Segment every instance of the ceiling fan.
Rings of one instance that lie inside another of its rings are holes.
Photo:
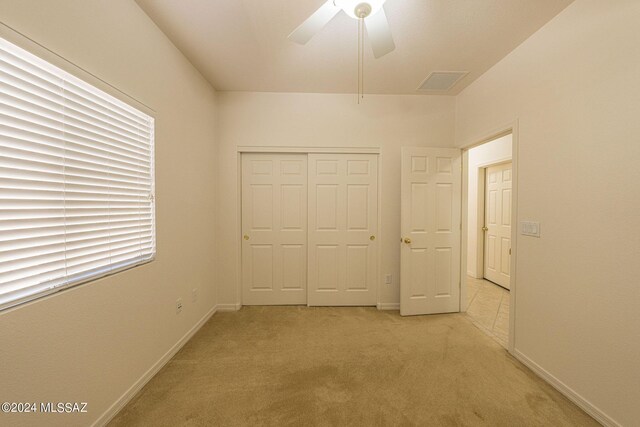
[[[375,58],[379,58],[394,50],[395,46],[383,6],[386,0],[328,0],[287,37],[298,44],[305,44],[341,11],[345,12],[348,16],[359,21],[360,29],[364,23]]]

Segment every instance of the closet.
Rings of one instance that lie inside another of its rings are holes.
[[[302,304],[319,306],[376,305],[378,252],[378,156],[374,154],[350,154],[242,153],[242,302],[246,305],[271,305]]]

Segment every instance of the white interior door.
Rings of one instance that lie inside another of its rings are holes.
[[[402,234],[401,253],[401,315],[411,315],[456,312],[460,310],[461,192],[461,153],[459,149],[437,148],[403,147],[401,163],[401,230]]]
[[[510,266],[511,234],[512,164],[507,163],[486,168],[485,181],[485,225],[483,229],[485,233],[484,274],[485,278],[507,289],[510,285]]]
[[[242,295],[243,304],[251,305],[306,304],[307,258],[307,156],[303,154],[242,154]]]
[[[321,306],[376,305],[377,275],[378,171],[377,155],[365,154],[309,154],[309,251],[308,304],[312,306]]]

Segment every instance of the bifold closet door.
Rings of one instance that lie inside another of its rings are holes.
[[[244,305],[264,305],[307,304],[307,154],[242,154],[242,300]]]
[[[378,156],[367,154],[310,154],[308,158],[309,164],[309,201],[308,205],[309,233],[309,245],[308,306],[376,305],[378,198]]]

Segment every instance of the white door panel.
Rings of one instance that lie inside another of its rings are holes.
[[[375,305],[377,286],[377,214],[378,192],[377,184],[378,174],[377,155],[351,154],[310,154],[308,159],[309,163],[309,255],[308,304],[313,306],[326,305]]]
[[[485,257],[484,277],[489,280],[509,290],[510,282],[511,214],[512,170],[512,163],[507,163],[486,168],[485,177]]]
[[[401,166],[401,229],[403,241],[401,245],[401,315],[408,315],[459,312],[460,282],[461,155],[458,149],[410,147],[403,147]]]
[[[242,298],[245,305],[306,304],[307,258],[307,155],[293,154],[242,154]]]

